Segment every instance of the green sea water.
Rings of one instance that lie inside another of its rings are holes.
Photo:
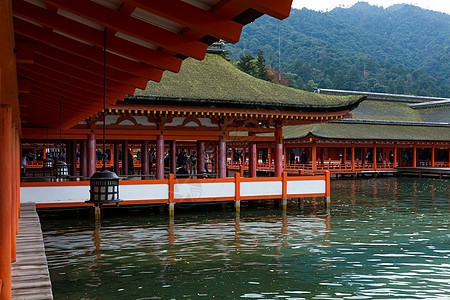
[[[85,212],[67,212],[58,216],[41,213],[41,221],[55,299],[450,299],[450,180],[408,178],[380,178],[356,180],[332,180],[331,209],[327,211],[321,198],[289,201],[288,211],[284,213],[269,206],[257,208],[243,207],[239,217],[231,208],[225,211],[207,206],[181,208],[176,211],[174,220],[170,221],[166,214],[153,214],[148,210],[117,209],[103,216],[102,222],[96,226],[92,218]]]

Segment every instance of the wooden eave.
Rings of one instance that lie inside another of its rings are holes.
[[[72,1],[56,0],[12,0],[19,97],[22,127],[45,127],[58,128],[60,123],[60,100],[62,104],[62,128],[67,129],[98,113],[103,104],[103,62],[104,34],[106,30],[106,107],[112,105],[137,88],[145,88],[147,81],[159,81],[164,71],[178,72],[184,58],[191,57],[200,60],[204,58],[208,44],[220,39],[233,43],[238,41],[243,25],[264,14],[283,19],[289,16],[292,0],[267,1],[255,0],[197,0],[183,1],[175,0],[155,1],[133,0],[101,0],[97,1],[83,0]]]

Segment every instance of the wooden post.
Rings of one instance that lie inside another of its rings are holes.
[[[90,133],[88,137],[88,171],[87,176],[90,177],[96,172],[96,140],[95,135],[94,133]]]
[[[268,154],[267,156],[269,165],[269,169],[273,168],[272,167],[272,158],[271,147],[268,147],[267,150]]]
[[[398,149],[397,146],[394,146],[394,160],[393,165],[394,163],[393,167],[396,168],[397,166],[398,153]]]
[[[226,141],[224,137],[220,137],[218,143],[218,148],[216,153],[217,155],[217,159],[215,163],[218,168],[218,177],[221,178],[226,178],[227,176],[227,167],[226,162],[227,158],[226,149]]]
[[[176,176],[176,163],[177,158],[176,147],[176,141],[169,141],[169,163],[169,172],[175,176]]]
[[[315,143],[312,146],[312,170],[315,171],[317,170],[317,147]]]
[[[88,156],[87,145],[87,141],[86,139],[82,139],[81,141],[80,139],[80,176],[85,177],[87,177],[88,172],[87,168],[88,164]]]
[[[205,142],[203,141],[197,141],[197,170],[198,174],[201,174],[205,172]]]
[[[141,146],[141,175],[149,175],[149,141],[147,140],[143,140]],[[146,176],[142,178],[144,179],[148,179],[148,177]]]
[[[250,178],[254,178],[256,177],[257,155],[257,150],[256,143],[254,142],[250,142],[249,147],[249,176]]]
[[[431,149],[431,167],[435,167],[435,150],[436,150],[434,146],[432,146]]]
[[[118,140],[116,140],[114,141],[113,152],[113,158],[114,172],[118,175],[120,175],[120,157],[119,152],[120,145]]]
[[[241,164],[239,168],[239,173],[241,177],[244,177],[244,168]]]
[[[373,169],[376,170],[377,168],[377,147],[375,146],[374,145],[373,150],[372,156]]]
[[[281,207],[282,205],[282,210],[285,211],[287,210],[287,172],[283,172],[282,175],[282,202]]]
[[[124,175],[128,175],[128,168],[129,170],[128,161],[128,151],[129,153],[128,144],[128,140],[123,140],[122,143],[122,158],[121,156],[122,163],[122,167],[121,174]]]
[[[417,167],[417,148],[414,144],[413,149],[413,167]]]
[[[169,217],[172,219],[174,216],[174,204],[175,206],[174,199],[174,174],[169,174],[168,178],[169,190],[168,200],[169,210]]]
[[[330,171],[325,171],[325,182],[326,188],[325,187],[326,206],[328,210],[330,208],[331,198],[331,182]]]
[[[282,176],[283,166],[283,161],[282,157],[283,151],[283,142],[282,127],[278,127],[276,128],[275,141],[275,177],[280,177]]]
[[[355,170],[355,147],[356,146],[352,145],[351,150],[351,169],[354,170]]]
[[[156,179],[164,179],[164,136],[165,135],[161,134],[157,136],[156,145]]]
[[[11,218],[12,204],[12,193],[11,188],[12,184],[11,167],[11,162],[12,158],[11,151],[12,107],[2,105],[0,108],[0,168],[2,171],[2,176],[0,176],[0,259],[0,279],[2,283],[0,286],[0,299],[11,299],[11,251],[12,222]]]
[[[241,203],[240,196],[240,173],[235,173],[235,204],[236,214],[239,214],[240,212],[240,201]]]
[[[71,139],[73,140],[70,140],[70,160],[71,164],[70,168],[71,172],[71,176],[77,176],[78,172],[77,174],[77,146],[78,142],[79,141]]]

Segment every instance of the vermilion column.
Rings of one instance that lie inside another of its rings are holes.
[[[149,175],[149,141],[147,140],[143,140],[141,146],[141,174],[144,175]],[[146,178],[144,177],[144,179],[148,179]]]
[[[162,134],[157,136],[156,145],[156,179],[164,179],[164,137]]]
[[[87,148],[88,146],[88,177],[91,177],[96,171],[96,143],[95,134],[91,133],[90,135],[89,133],[88,143]]]
[[[128,145],[128,140],[123,140],[122,143],[122,158],[121,156],[122,162],[122,170],[121,174],[124,175],[128,175],[128,150],[129,152]]]
[[[114,142],[113,153],[113,158],[114,172],[118,175],[120,175],[120,156],[119,152],[120,148],[120,144],[119,141],[115,140]]]
[[[393,165],[395,169],[397,166],[397,161],[398,149],[395,145],[394,150],[394,160],[393,164],[395,165]]]
[[[250,142],[249,147],[249,177],[253,178],[256,177],[257,158],[257,150],[256,143],[254,142]]]
[[[87,172],[88,160],[87,141],[86,139],[82,139],[84,140],[80,140],[80,176],[87,177],[88,171]]]
[[[355,168],[355,146],[352,146],[351,149],[351,169],[354,170]]]
[[[205,171],[204,165],[205,161],[205,145],[204,141],[197,141],[197,172],[200,174],[204,173]]]
[[[2,282],[0,293],[0,299],[11,299],[11,247],[12,225],[11,215],[12,209],[12,193],[11,189],[12,185],[11,166],[12,157],[11,150],[12,114],[12,110],[10,106],[2,106],[0,108],[0,169],[2,170],[2,174],[0,177],[0,256],[0,278]]]
[[[218,177],[221,178],[225,178],[227,177],[226,160],[227,160],[226,153],[226,139],[221,137],[218,142],[218,156],[217,154],[218,159],[216,161],[216,165],[218,165]]]
[[[312,147],[312,155],[311,153],[312,161],[312,170],[315,171],[317,170],[317,148],[316,144],[313,144]]]
[[[275,177],[280,177],[282,176],[283,162],[282,158],[283,150],[283,144],[282,127],[278,127],[276,128],[275,141]]]
[[[71,166],[70,171],[71,169],[71,176],[77,176],[77,145],[78,141],[76,140],[70,140],[70,156]]]
[[[170,161],[169,165],[170,173],[176,175],[176,162],[177,158],[176,153],[176,141],[169,141],[169,153]]]
[[[372,157],[373,167],[375,169],[377,169],[377,147],[373,147]]]
[[[416,146],[413,146],[413,167],[417,167],[417,150]]]
[[[434,167],[435,165],[435,147],[432,147],[431,150],[431,166]]]

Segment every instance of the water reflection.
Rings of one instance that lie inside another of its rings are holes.
[[[341,180],[332,182],[332,207],[329,213],[320,208],[320,199],[303,201],[299,210],[292,202],[287,213],[280,211],[243,209],[241,213],[209,211],[178,215],[173,221],[163,216],[135,216],[102,218],[102,224],[94,224],[88,219],[61,220],[57,219],[43,219],[43,228],[55,298],[86,299],[191,299],[206,298],[232,299],[241,298],[270,299],[280,298],[293,299],[365,299],[446,298],[450,293],[450,234],[448,181],[443,180],[392,178],[365,180]]]

